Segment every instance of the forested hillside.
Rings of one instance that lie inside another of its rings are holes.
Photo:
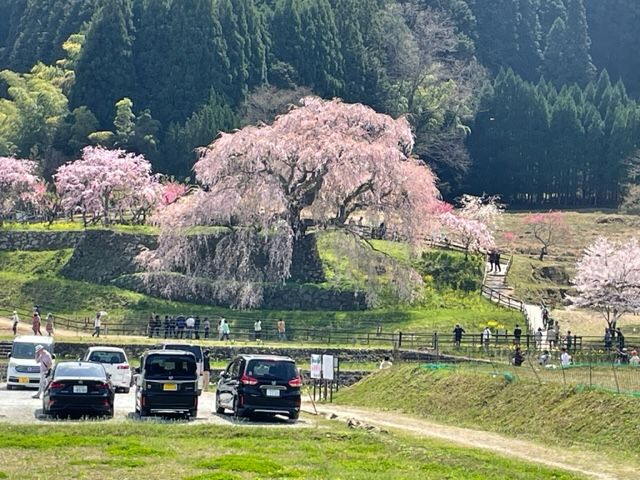
[[[291,103],[308,93],[364,103],[393,116],[408,114],[416,136],[416,153],[437,171],[442,191],[450,198],[463,191],[500,193],[509,204],[544,206],[616,206],[628,185],[635,182],[635,153],[640,137],[640,56],[640,3],[635,0],[3,0],[0,5],[0,154],[37,159],[48,176],[61,164],[77,157],[84,146],[99,144],[144,154],[159,172],[189,178],[196,155],[193,148],[210,143],[219,132],[261,121],[268,122]]]

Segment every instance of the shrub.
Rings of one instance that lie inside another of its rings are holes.
[[[441,251],[429,251],[423,253],[416,267],[427,283],[430,277],[432,283],[437,289],[451,288],[468,292],[477,291],[481,287],[483,268],[482,258],[475,256],[469,256],[466,260],[464,256],[455,252]]]

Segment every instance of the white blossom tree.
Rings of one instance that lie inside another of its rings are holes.
[[[2,224],[3,218],[13,212],[17,206],[21,204],[26,205],[35,205],[44,190],[44,183],[42,179],[36,175],[37,165],[34,161],[18,159],[11,157],[0,157],[0,224]]]
[[[623,314],[640,312],[640,245],[637,239],[633,238],[623,242],[615,243],[605,238],[599,238],[596,242],[587,248],[581,260],[577,264],[577,270],[573,282],[578,293],[576,297],[572,299],[575,307],[584,307],[596,310],[603,316],[609,329],[615,329],[617,322]]]

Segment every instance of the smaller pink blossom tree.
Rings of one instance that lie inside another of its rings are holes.
[[[481,221],[464,217],[458,213],[449,212],[442,215],[442,223],[453,239],[462,245],[465,250],[465,258],[468,258],[469,253],[475,253],[492,249],[495,245],[493,235],[487,225]]]
[[[626,313],[635,313],[640,312],[640,244],[635,237],[624,242],[614,243],[605,238],[599,238],[596,242],[587,248],[583,256],[577,264],[576,274],[573,282],[578,293],[573,300],[576,307],[592,308],[600,312],[606,321],[608,329],[615,329],[618,320]]]
[[[523,220],[523,224],[531,229],[531,233],[536,240],[542,245],[540,250],[539,259],[542,262],[550,247],[558,244],[568,234],[568,226],[566,222],[565,213],[551,211],[546,213],[536,213],[525,216]]]
[[[137,155],[120,150],[110,150],[99,147],[86,147],[80,160],[62,165],[54,176],[57,191],[61,198],[64,211],[70,214],[80,211],[86,226],[88,214],[96,221],[101,220],[107,226],[115,218],[124,219],[124,212],[132,211],[134,221],[146,216],[135,212],[147,212],[159,201],[162,191],[158,176],[151,174],[151,164],[141,155]]]
[[[0,157],[0,223],[1,225],[4,217],[14,212],[15,208],[21,205],[25,206],[36,204],[38,197],[38,193],[41,189],[43,184],[42,179],[36,175],[37,165],[35,162],[11,157]]]

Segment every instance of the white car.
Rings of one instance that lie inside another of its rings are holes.
[[[133,381],[132,372],[126,354],[123,349],[115,347],[97,346],[99,347],[90,347],[84,357],[84,361],[99,363],[102,365],[109,376],[110,382],[117,392],[129,393]]]
[[[54,351],[54,342],[53,337],[49,337],[25,335],[15,337],[12,346],[12,350],[9,356],[9,361],[7,373],[7,389],[10,390],[16,388],[38,388],[40,383],[40,365],[35,359],[35,349],[37,345],[41,345],[53,355]]]

